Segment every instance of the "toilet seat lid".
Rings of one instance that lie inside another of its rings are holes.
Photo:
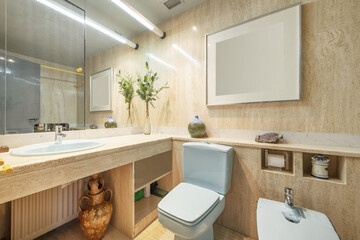
[[[159,211],[174,219],[183,223],[189,225],[193,226],[199,222],[216,206],[219,201],[219,194],[211,190],[187,183],[180,183],[162,199],[158,205]]]

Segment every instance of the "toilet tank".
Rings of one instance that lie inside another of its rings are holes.
[[[183,178],[185,182],[197,185],[217,192],[224,195],[228,192],[231,184],[233,157],[233,148],[228,146],[213,144],[193,142],[183,144]]]

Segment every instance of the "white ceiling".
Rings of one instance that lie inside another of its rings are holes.
[[[7,0],[8,32],[8,51],[10,51],[29,56],[43,59],[65,65],[77,67],[83,64],[83,28],[80,24],[70,19],[39,3],[35,0]],[[146,28],[109,0],[69,0],[73,3],[86,11],[87,17],[128,38],[130,38],[146,30]],[[154,24],[158,24],[204,1],[205,0],[183,0],[183,3],[169,11],[163,3],[167,0],[128,0],[128,3],[131,5]],[[86,29],[86,58],[91,57],[119,43],[111,38],[88,27]],[[79,10],[62,0],[55,0],[74,11],[81,12]],[[0,49],[4,45],[1,36],[4,31],[4,25],[0,24]],[[4,19],[4,12],[0,11],[0,19]]]

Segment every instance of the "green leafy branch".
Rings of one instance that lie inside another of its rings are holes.
[[[159,99],[158,94],[164,89],[169,88],[167,81],[164,85],[159,88],[155,88],[154,84],[157,79],[158,81],[158,76],[156,72],[154,73],[149,67],[148,62],[146,62],[145,65],[147,72],[143,77],[139,74],[138,73],[137,84],[139,88],[135,91],[141,99],[145,101],[147,105],[150,104],[155,108],[153,101],[155,101]]]
[[[135,80],[133,78],[130,74],[126,74],[124,77],[121,73],[121,71],[119,71],[119,73],[115,75],[120,78],[119,85],[120,90],[118,91],[124,96],[125,100],[125,103],[128,103],[128,109],[129,109],[135,94],[134,85]]]

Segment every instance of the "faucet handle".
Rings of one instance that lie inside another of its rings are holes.
[[[291,188],[286,187],[284,190],[285,190],[285,196],[290,196],[288,195],[292,196],[293,194],[293,189]]]
[[[55,132],[57,133],[61,133],[62,131],[62,126],[60,125],[56,125],[55,128]]]

